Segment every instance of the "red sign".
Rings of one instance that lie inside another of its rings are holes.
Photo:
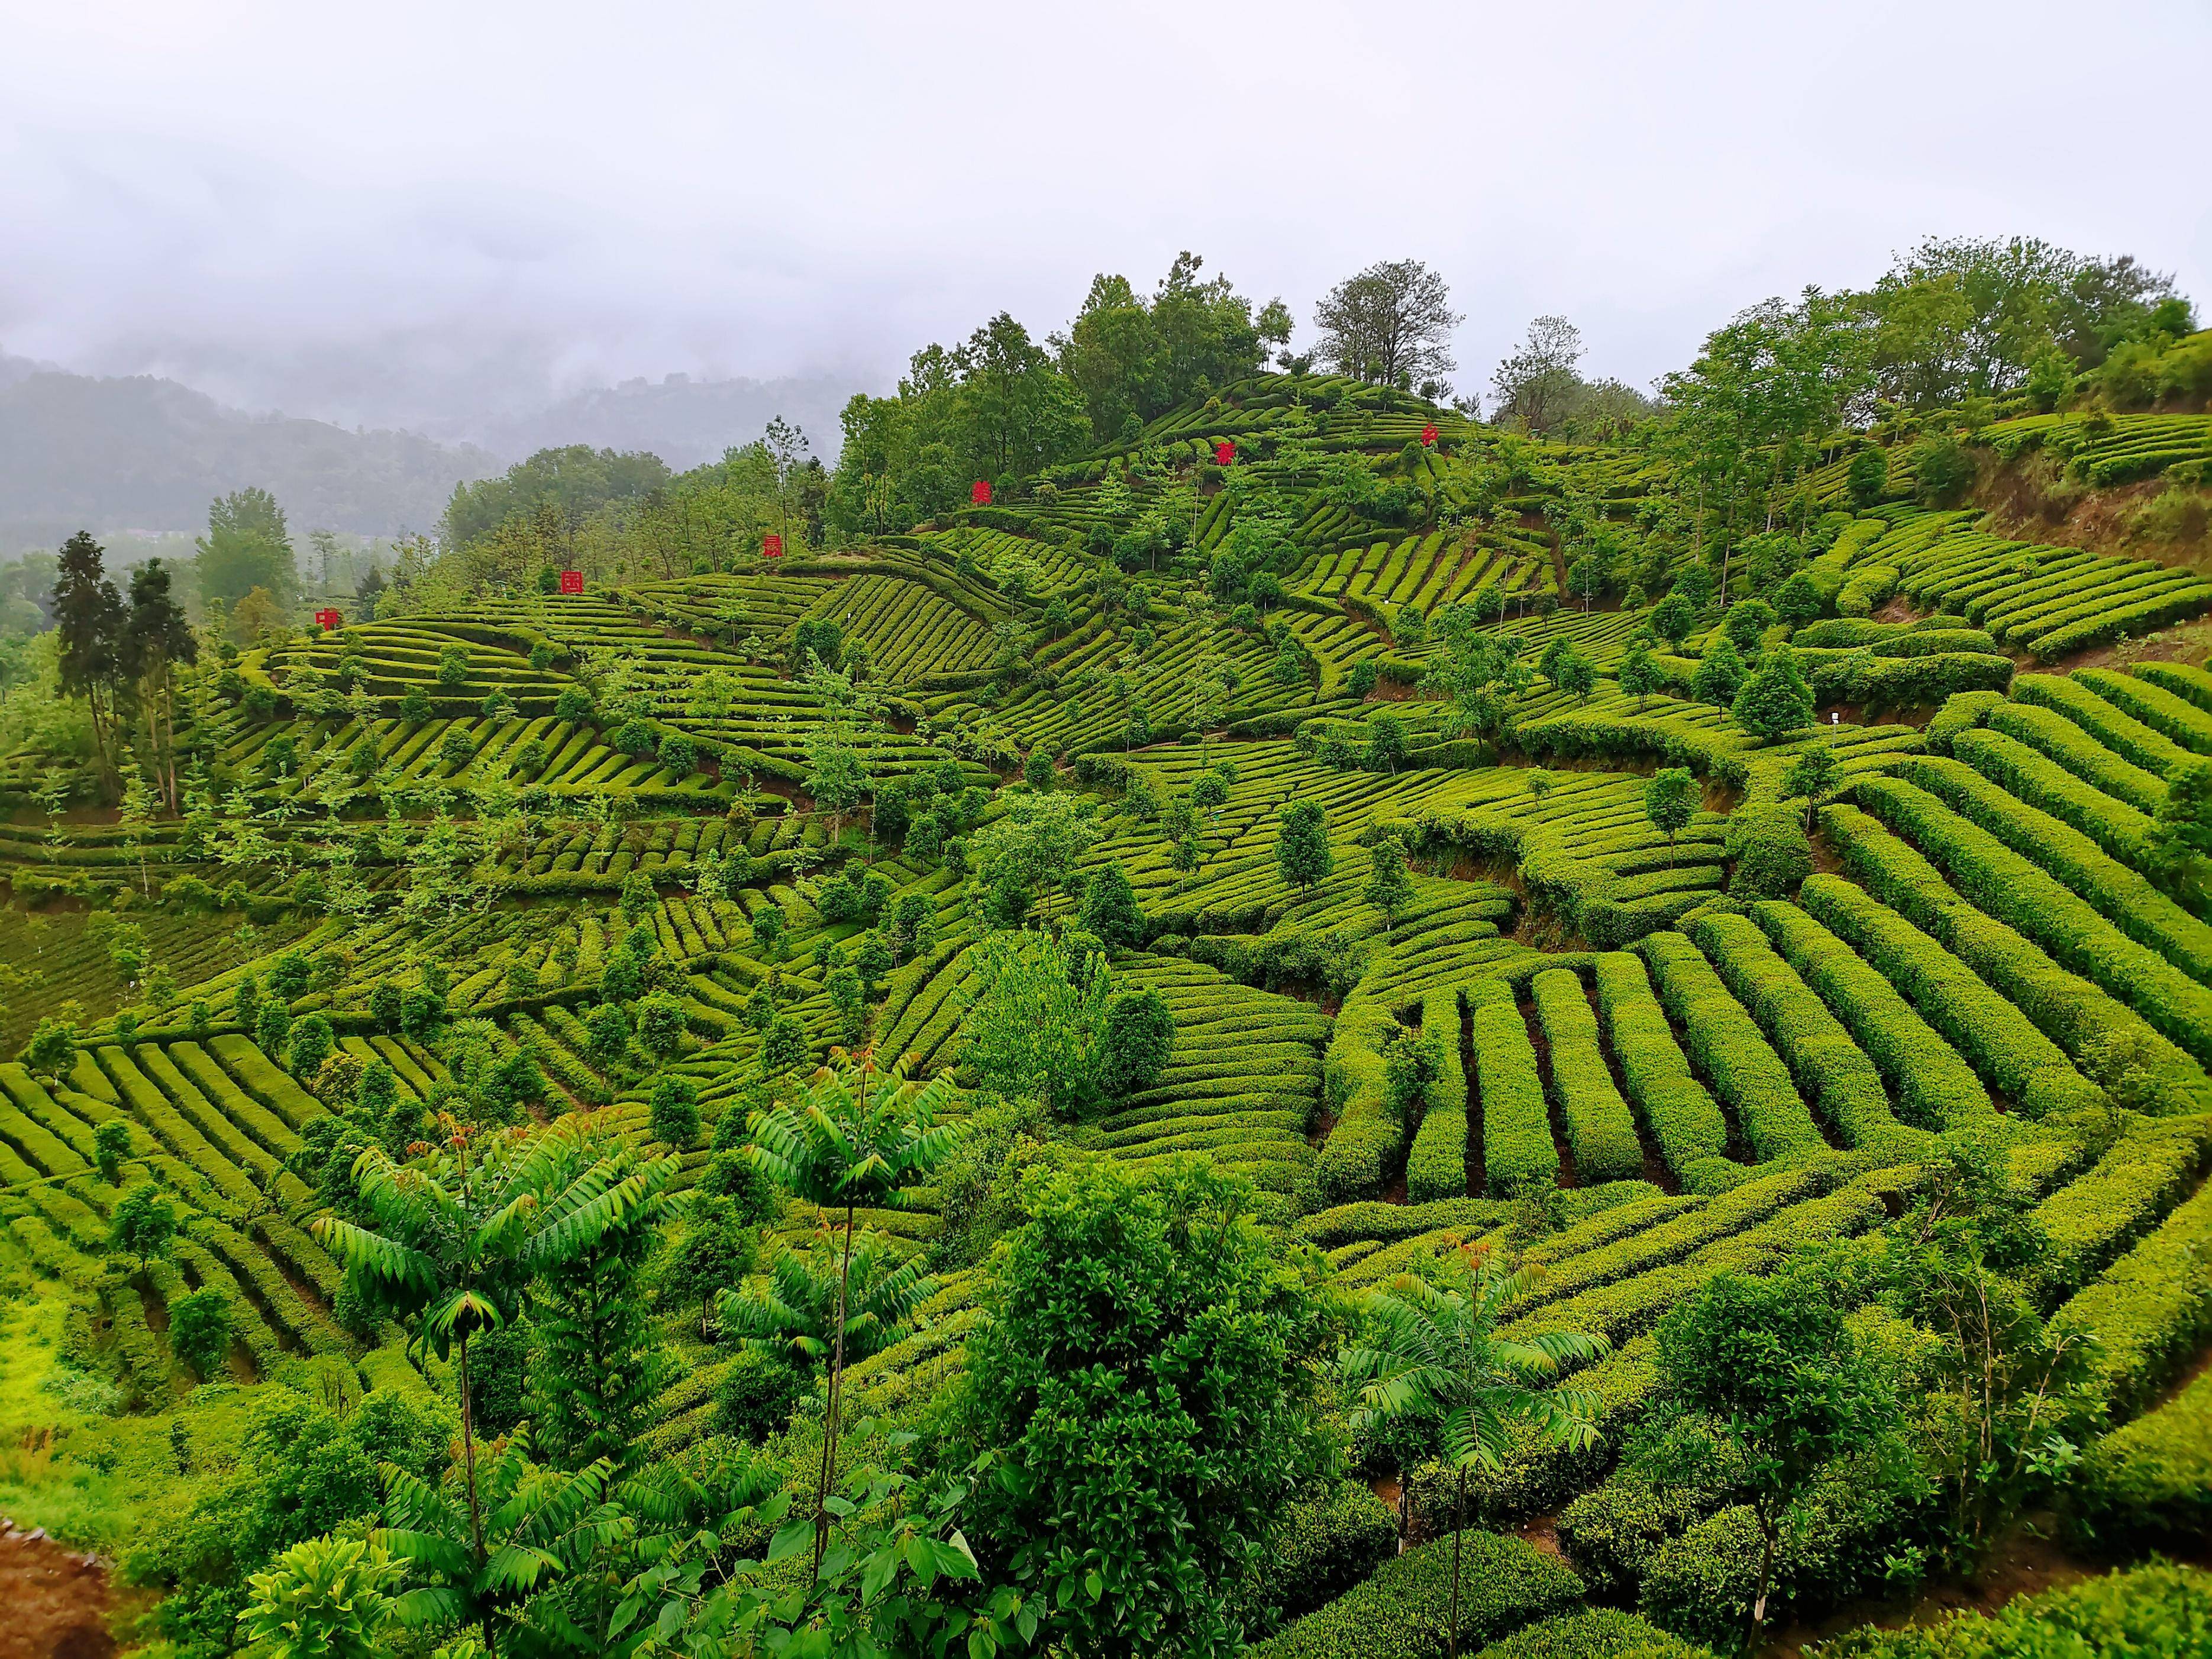
[[[343,626],[341,612],[334,609],[326,608],[318,610],[313,616],[318,626],[327,631],[336,631]]]
[[[971,490],[971,503],[977,506],[991,504],[993,499],[992,486],[988,480],[979,479],[975,482]]]
[[[1232,463],[1235,453],[1234,441],[1224,440],[1217,444],[1215,453],[1217,465],[1225,468]]]
[[[1420,435],[1420,442],[1425,447],[1434,446],[1439,436],[1439,430],[1435,422],[1431,422],[1425,425]]]
[[[764,534],[762,551],[763,556],[771,558],[781,557],[783,552],[782,539],[779,532],[768,532]]]
[[[581,594],[584,591],[583,574],[579,570],[569,569],[560,572],[559,590],[563,595]]]

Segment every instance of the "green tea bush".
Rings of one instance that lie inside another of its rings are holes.
[[[1396,1555],[1360,1585],[1251,1650],[1256,1659],[1439,1659],[1445,1652],[1453,1576],[1453,1539],[1448,1536]],[[1582,1598],[1583,1583],[1568,1567],[1522,1540],[1469,1531],[1462,1535],[1456,1644],[1465,1653],[1532,1622],[1574,1611]]]
[[[1654,994],[1642,959],[1628,952],[1613,952],[1599,957],[1595,971],[1600,1006],[1630,1100],[1650,1133],[1668,1166],[1690,1190],[1704,1190],[1707,1182],[1733,1180],[1737,1168],[1725,1157],[1729,1129],[1719,1109],[1704,1086],[1696,1081]]]
[[[2212,1648],[2212,1571],[2161,1562],[2154,1562],[2012,1601],[1993,1616],[1960,1611],[1932,1626],[1880,1630],[1869,1626],[1808,1650],[1813,1659],[2197,1659]]]
[[[1396,1553],[1397,1519],[1365,1483],[1347,1478],[1321,1492],[1285,1505],[1278,1516],[1259,1582],[1261,1600],[1279,1608],[1284,1618],[1296,1618],[1347,1593]]]
[[[1601,1609],[1540,1622],[1483,1650],[1475,1659],[1715,1659],[1711,1650],[1683,1640],[1629,1613]]]
[[[1462,993],[1467,1004],[1482,1115],[1485,1176],[1489,1192],[1498,1196],[1515,1193],[1532,1185],[1552,1183],[1558,1170],[1558,1156],[1534,1050],[1512,990],[1499,980],[1476,980]]]

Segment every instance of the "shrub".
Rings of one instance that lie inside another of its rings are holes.
[[[1728,1178],[1735,1167],[1724,1158],[1729,1134],[1724,1118],[1705,1088],[1696,1081],[1652,991],[1643,961],[1628,952],[1610,952],[1598,957],[1595,970],[1600,1005],[1630,1099],[1657,1143],[1668,1166],[1693,1190],[1701,1190],[1701,1179]]]
[[[2212,1574],[2197,1568],[2154,1562],[2012,1601],[1993,1616],[1959,1612],[1932,1626],[1881,1630],[1869,1626],[1814,1649],[1814,1659],[2063,1659],[2069,1656],[2111,1656],[2115,1659],[2193,1659],[2203,1653],[2212,1630]]]
[[[1615,1087],[1600,1048],[1598,1029],[1579,975],[1571,969],[1557,969],[1536,974],[1530,982],[1533,998],[1549,1048],[1551,1081],[1574,1158],[1577,1183],[1583,1185],[1640,1176],[1644,1153],[1627,1105]]]
[[[1812,869],[1811,846],[1799,814],[1793,808],[1779,805],[1746,807],[1730,817],[1723,848],[1735,867],[1730,890],[1757,898],[1789,898]]]
[[[1538,1623],[1482,1650],[1476,1659],[1714,1659],[1713,1650],[1685,1641],[1662,1630],[1633,1613],[1613,1610],[1596,1610]]]
[[[1511,988],[1501,980],[1477,981],[1465,991],[1483,1117],[1485,1175],[1491,1193],[1502,1195],[1553,1182],[1558,1169],[1558,1155],[1533,1045]]]
[[[1436,1659],[1444,1654],[1453,1565],[1453,1539],[1447,1537],[1414,1548],[1386,1562],[1367,1581],[1252,1650],[1255,1659]],[[1460,1650],[1466,1653],[1534,1621],[1575,1611],[1581,1595],[1582,1582],[1568,1567],[1521,1540],[1470,1531],[1462,1535],[1457,1641]]]
[[[2069,1487],[2075,1527],[2106,1549],[2136,1552],[2185,1547],[2212,1534],[2212,1370],[2206,1370],[2172,1399],[2137,1420],[2105,1437],[2091,1448]]]
[[[1396,1518],[1364,1482],[1346,1479],[1320,1492],[1285,1505],[1279,1515],[1271,1540],[1270,1557],[1261,1571],[1261,1592],[1263,1601],[1279,1607],[1284,1618],[1295,1618],[1348,1592],[1396,1553]]]
[[[1459,1006],[1456,995],[1448,988],[1431,993],[1424,1001],[1421,1040],[1431,1057],[1431,1073],[1425,1090],[1425,1107],[1409,1154],[1407,1176],[1408,1203],[1419,1205],[1435,1200],[1465,1198],[1468,1182],[1467,1158],[1468,1134],[1468,1087],[1461,1055]]]

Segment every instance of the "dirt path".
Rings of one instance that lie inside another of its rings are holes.
[[[0,1659],[107,1659],[119,1650],[107,1626],[112,1599],[105,1563],[69,1549],[38,1532],[17,1533],[10,1522],[0,1521]]]

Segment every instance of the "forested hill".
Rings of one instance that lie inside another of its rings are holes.
[[[495,474],[503,464],[475,445],[448,447],[409,432],[349,430],[317,420],[246,415],[175,381],[151,377],[103,378],[41,370],[0,384],[0,546],[53,546],[76,530],[179,530],[202,524],[214,496],[254,485],[271,489],[301,524],[367,536],[434,527],[456,483]]]

